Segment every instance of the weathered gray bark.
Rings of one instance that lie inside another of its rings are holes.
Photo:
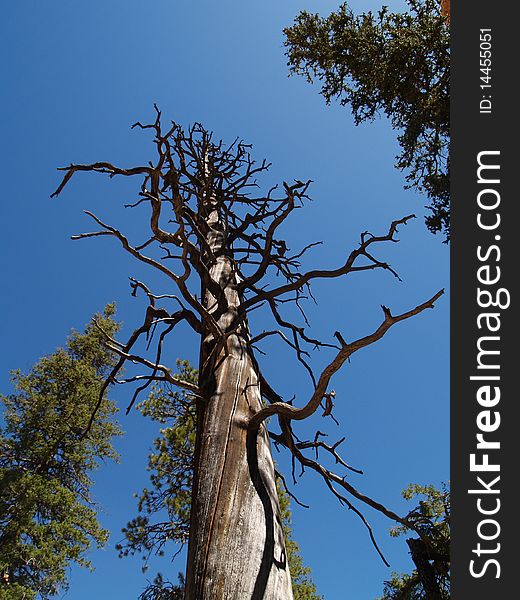
[[[302,327],[285,319],[278,310],[281,302],[300,303],[313,280],[339,278],[363,270],[384,269],[399,277],[391,266],[374,258],[371,248],[384,242],[396,242],[397,227],[408,223],[413,214],[392,222],[386,234],[376,236],[364,231],[359,244],[337,268],[300,271],[299,258],[316,244],[309,244],[297,254],[289,256],[286,242],[274,236],[287,217],[305,201],[310,182],[283,183],[284,196],[272,198],[276,186],[259,198],[250,197],[249,190],[256,185],[255,175],[269,169],[266,161],[255,167],[247,146],[236,140],[227,147],[211,144],[211,135],[198,123],[186,133],[174,122],[166,134],[161,128],[161,112],[157,109],[155,124],[134,126],[154,130],[158,162],[127,169],[104,162],[64,167],[65,176],[52,197],[58,196],[75,172],[90,171],[128,177],[138,175],[144,178],[136,205],[150,201],[152,237],[139,246],[133,246],[124,234],[87,211],[102,230],[73,236],[73,240],[113,235],[130,255],[167,276],[181,295],[155,294],[142,282],[132,279],[133,294],[144,290],[149,302],[143,324],[135,329],[124,346],[107,335],[107,347],[120,358],[101,388],[99,402],[83,435],[89,431],[104,394],[128,360],[148,367],[152,374],[127,378],[126,382],[145,381],[136,390],[126,411],[152,382],[157,381],[187,390],[199,399],[195,459],[195,480],[192,500],[186,599],[191,600],[293,600],[268,438],[265,428],[266,419],[277,416],[281,430],[274,438],[289,450],[295,462],[318,473],[333,493],[362,519],[378,552],[385,560],[361,511],[349,501],[344,492],[413,531],[417,528],[407,517],[402,517],[357,490],[342,476],[330,471],[303,452],[319,449],[333,456],[346,469],[354,470],[335,452],[341,440],[330,446],[319,440],[319,430],[312,441],[297,440],[289,423],[312,416],[325,400],[327,416],[333,408],[330,378],[359,350],[379,341],[392,326],[433,307],[445,290],[440,290],[427,301],[396,316],[383,305],[384,320],[373,332],[347,344],[339,331],[334,334],[340,346],[310,338]],[[278,334],[292,348],[313,379],[314,391],[301,408],[285,402],[265,381],[261,396],[257,366],[251,353],[246,313],[265,304],[279,329],[264,332],[251,341]],[[161,360],[164,339],[179,323],[186,323],[202,340],[198,386],[177,378]],[[323,347],[335,348],[334,356],[317,378],[303,356],[308,354],[304,348]],[[150,346],[157,326],[162,327],[153,360],[135,353],[134,345],[145,336]],[[173,232],[160,228],[162,204],[167,203],[173,211]],[[271,286],[263,280],[271,267],[287,279],[282,285]],[[140,252],[149,245],[167,252],[159,259]],[[182,309],[172,312],[157,303],[166,299],[180,303]],[[197,276],[203,287],[200,299],[190,288]],[[167,268],[165,261],[174,260],[181,270]],[[269,398],[269,405],[262,408],[261,397]],[[238,283],[238,264],[245,279]],[[231,245],[239,259],[234,263]],[[291,332],[292,342],[283,332]]]
[[[211,333],[203,341],[201,353],[200,387],[205,398],[205,405],[199,412],[196,467],[191,513],[186,591],[186,600],[292,600],[292,588],[286,555],[269,440],[263,427],[257,435],[248,434],[247,427],[249,420],[262,406],[257,372],[247,344],[249,336],[247,321],[243,321],[227,339],[226,347],[214,352],[216,341]],[[225,233],[215,210],[207,217],[210,228],[208,243],[216,259],[209,273],[225,293],[229,309],[218,320],[219,327],[226,333],[235,328],[240,299],[236,287],[237,282],[232,261],[226,251]],[[207,291],[203,291],[204,304],[210,313],[216,311],[215,298]]]

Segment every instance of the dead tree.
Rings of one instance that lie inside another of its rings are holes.
[[[395,315],[385,306],[380,327],[364,337],[347,343],[338,331],[330,343],[314,339],[287,312],[288,305],[295,304],[300,310],[314,280],[344,277],[356,272],[383,269],[397,277],[395,270],[374,256],[374,250],[386,242],[396,242],[397,227],[406,223],[413,215],[392,222],[387,232],[379,236],[364,232],[359,245],[334,269],[301,270],[301,258],[315,243],[293,254],[277,233],[281,225],[306,200],[310,182],[297,181],[270,189],[265,195],[252,195],[257,189],[256,176],[270,168],[265,161],[258,165],[252,160],[248,146],[236,140],[230,146],[216,141],[199,123],[186,131],[174,123],[163,131],[159,109],[153,124],[133,126],[152,131],[156,148],[155,162],[132,168],[121,168],[107,162],[64,166],[65,177],[53,196],[58,196],[75,172],[93,171],[111,176],[142,177],[138,200],[132,206],[147,204],[150,210],[150,237],[135,245],[119,230],[86,211],[101,229],[72,237],[75,239],[111,235],[136,259],[163,273],[169,288],[157,294],[141,281],[131,279],[133,294],[142,293],[148,303],[143,323],[124,344],[107,336],[107,346],[121,357],[105,385],[132,381],[138,384],[128,408],[155,381],[190,390],[197,405],[197,437],[188,556],[186,598],[190,600],[255,599],[287,600],[293,597],[284,546],[269,439],[291,451],[294,466],[316,471],[334,494],[363,520],[376,547],[370,527],[354,501],[366,504],[403,524],[408,521],[361,493],[342,476],[321,465],[319,453],[327,453],[344,469],[353,469],[338,455],[338,444],[325,444],[319,431],[312,440],[299,440],[292,427],[295,421],[309,418],[322,406],[324,415],[332,415],[334,394],[328,387],[332,377],[355,352],[379,340],[392,325],[432,307],[442,290],[411,310]],[[262,340],[273,335],[289,346],[309,374],[311,387],[308,399],[299,408],[283,400],[261,373],[254,352]],[[167,364],[161,362],[165,340],[181,322],[188,324],[200,341],[199,385],[195,386],[178,379]],[[272,329],[253,335],[248,328],[248,313],[264,307],[274,324]],[[314,374],[309,359],[312,348],[327,349],[333,357],[318,377]],[[118,380],[121,368],[128,362],[147,367],[147,372]],[[149,353],[136,351],[142,338],[148,340]],[[274,417],[279,431],[267,430],[268,417]],[[282,276],[282,284],[275,283],[272,272]]]

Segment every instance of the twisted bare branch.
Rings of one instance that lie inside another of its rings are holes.
[[[418,314],[428,308],[433,308],[435,303],[445,291],[441,290],[427,301],[406,312],[394,317],[388,308],[382,305],[384,320],[374,332],[349,344],[344,341],[341,335],[337,336],[342,342],[342,347],[335,357],[323,371],[320,376],[315,390],[307,404],[300,409],[284,403],[276,402],[262,409],[251,418],[249,428],[257,431],[262,422],[269,417],[276,414],[291,420],[301,420],[307,418],[316,411],[325,395],[331,378],[351,356],[355,352],[372,344],[382,338],[387,331],[395,324]]]
[[[337,268],[304,270],[301,263],[306,252],[322,242],[311,242],[295,253],[279,234],[290,215],[305,203],[311,182],[296,181],[272,187],[265,194],[255,192],[259,187],[257,178],[271,166],[265,160],[257,164],[251,157],[250,146],[237,139],[227,145],[217,140],[198,123],[185,130],[174,122],[163,129],[160,110],[155,106],[155,119],[151,124],[134,123],[133,128],[152,133],[155,150],[154,160],[144,166],[121,168],[109,162],[70,165],[59,169],[64,175],[52,198],[59,196],[72,177],[79,172],[97,172],[113,177],[141,177],[136,200],[124,206],[131,208],[146,206],[149,211],[149,230],[143,242],[135,245],[118,229],[105,223],[90,211],[84,211],[101,229],[76,235],[73,240],[109,236],[116,238],[126,252],[155,271],[162,273],[174,288],[155,294],[145,284],[131,277],[132,295],[142,292],[148,301],[142,325],[136,328],[124,344],[104,333],[107,346],[119,359],[101,389],[99,400],[84,436],[92,424],[104,393],[111,383],[133,383],[138,385],[127,407],[128,412],[139,395],[155,382],[165,383],[188,391],[198,399],[202,393],[196,385],[180,380],[162,360],[164,343],[182,321],[187,323],[203,344],[201,372],[213,374],[229,356],[230,340],[239,339],[242,350],[250,353],[263,396],[269,403],[249,419],[249,434],[255,436],[270,416],[277,416],[281,433],[268,432],[277,445],[285,446],[291,453],[294,482],[296,465],[317,472],[335,496],[357,514],[367,528],[372,542],[384,560],[369,524],[350,497],[413,529],[413,524],[357,490],[353,485],[318,462],[322,456],[350,472],[362,474],[339,455],[338,449],[345,437],[329,445],[322,439],[325,434],[318,430],[312,440],[299,440],[291,423],[311,417],[322,405],[322,416],[333,417],[333,392],[328,389],[331,379],[354,353],[380,340],[393,325],[433,307],[442,294],[442,289],[424,303],[395,316],[383,305],[383,321],[372,333],[347,344],[340,332],[334,334],[337,344],[316,339],[308,333],[309,324],[303,302],[312,297],[311,283],[321,279],[335,279],[363,271],[384,270],[399,279],[398,271],[375,255],[384,242],[396,243],[398,226],[407,224],[415,215],[408,215],[391,223],[386,233],[377,236],[367,232],[361,234],[359,244]],[[283,400],[260,371],[253,350],[256,344],[271,336],[280,338],[310,375],[312,386],[308,401],[299,408]],[[256,335],[249,335],[247,320],[250,311],[264,309],[273,326]],[[317,378],[312,368],[312,351],[316,349],[332,349],[335,355]],[[127,362],[140,365],[149,371],[121,379],[120,375]],[[147,341],[145,352],[137,352],[138,341]],[[161,305],[175,303],[178,310],[171,311]],[[274,276],[282,278],[282,284],[273,284]],[[238,305],[229,302],[231,296],[239,298]]]

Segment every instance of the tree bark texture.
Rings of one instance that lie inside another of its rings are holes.
[[[186,591],[186,600],[293,600],[292,589],[286,554],[269,440],[264,426],[257,435],[248,433],[247,425],[250,419],[262,406],[256,365],[248,346],[249,333],[246,319],[236,326],[236,318],[241,300],[237,291],[237,279],[232,260],[227,251],[224,229],[215,210],[208,215],[208,244],[216,258],[209,273],[226,295],[228,309],[217,321],[222,332],[233,331],[222,348],[210,332],[202,342],[201,355],[200,388],[204,397],[204,405],[199,412],[198,423],[195,480],[192,499]],[[216,310],[216,300],[209,291],[203,290],[204,305],[210,313]]]
[[[149,298],[143,324],[134,330],[124,346],[107,334],[106,348],[120,357],[100,389],[100,396],[83,436],[90,430],[104,394],[127,361],[147,367],[152,374],[132,377],[122,381],[145,381],[136,389],[126,412],[153,381],[159,381],[190,392],[197,401],[197,434],[186,584],[186,600],[293,600],[266,421],[277,416],[281,432],[274,437],[290,451],[294,462],[319,474],[336,497],[362,519],[379,554],[385,560],[361,511],[342,494],[346,493],[411,530],[417,530],[416,525],[358,491],[341,475],[328,470],[318,462],[317,448],[333,456],[345,469],[357,471],[341,460],[336,450],[342,440],[327,446],[317,430],[314,440],[297,440],[289,423],[311,417],[326,401],[325,417],[333,410],[330,380],[354,353],[380,340],[392,326],[432,307],[445,291],[441,289],[428,300],[401,314],[393,315],[388,307],[382,306],[384,318],[373,332],[347,343],[339,331],[334,334],[340,346],[309,337],[302,326],[287,320],[279,311],[281,303],[290,302],[299,306],[314,280],[343,278],[354,272],[383,269],[400,278],[388,263],[375,259],[371,249],[384,242],[396,242],[397,228],[413,218],[412,214],[392,222],[386,234],[362,233],[360,243],[336,268],[300,271],[300,257],[318,243],[307,244],[298,254],[290,255],[285,240],[276,238],[277,231],[293,211],[303,206],[310,182],[283,183],[282,195],[273,187],[258,199],[249,194],[256,185],[256,175],[270,168],[266,160],[256,167],[247,146],[237,140],[228,146],[211,143],[212,136],[198,123],[185,132],[174,121],[166,133],[161,128],[161,113],[156,106],[157,117],[154,124],[133,126],[156,131],[157,163],[123,169],[108,162],[63,166],[64,177],[52,197],[58,196],[75,172],[90,171],[126,177],[144,176],[138,199],[130,208],[149,201],[151,211],[150,226],[152,237],[139,246],[133,246],[122,232],[85,210],[101,229],[77,235],[73,239],[114,236],[128,254],[167,276],[180,296],[153,293],[144,283],[132,278],[133,296],[140,290]],[[301,408],[285,401],[265,383],[261,394],[259,369],[251,350],[252,343],[277,333],[290,346],[313,380],[314,391]],[[201,339],[199,385],[180,380],[161,360],[164,338],[183,322]],[[262,306],[275,324],[275,329],[250,338],[246,313]],[[304,358],[309,348],[333,347],[336,353],[317,378]],[[161,327],[153,360],[135,353],[134,345],[146,336],[150,347],[156,327]],[[172,231],[160,228],[162,206],[173,210]],[[423,565],[424,589],[435,589],[428,557]],[[281,274],[286,280],[281,286],[265,280],[268,272]],[[182,308],[173,312],[157,303],[176,301]],[[197,280],[203,284],[199,296],[192,291]],[[158,247],[167,254],[156,259]],[[304,452],[316,451],[315,461]],[[151,255],[141,253],[150,246]],[[262,407],[262,397],[270,401]],[[283,332],[291,333],[292,342]]]

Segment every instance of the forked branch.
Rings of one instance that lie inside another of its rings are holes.
[[[95,172],[114,177],[139,177],[141,182],[135,200],[125,206],[139,210],[147,206],[149,230],[143,240],[134,245],[121,230],[105,223],[91,211],[84,211],[101,229],[72,237],[78,239],[113,236],[128,254],[165,277],[169,287],[162,293],[154,293],[142,282],[131,277],[132,295],[142,290],[148,301],[143,323],[133,331],[126,343],[119,342],[104,332],[106,344],[118,359],[101,389],[99,399],[84,435],[88,433],[107,388],[111,383],[132,382],[138,385],[128,406],[129,411],[139,395],[156,381],[184,389],[200,400],[198,387],[175,376],[162,359],[164,344],[180,323],[186,323],[204,345],[204,358],[201,371],[211,376],[228,356],[231,340],[242,335],[242,349],[250,353],[260,384],[260,394],[270,402],[250,419],[248,434],[254,439],[268,417],[277,416],[282,433],[270,433],[276,444],[289,448],[293,464],[293,480],[295,465],[313,470],[320,475],[334,495],[361,518],[381,556],[371,529],[364,516],[344,494],[371,507],[395,521],[413,529],[409,521],[358,491],[352,484],[319,463],[322,456],[350,472],[362,473],[339,456],[338,448],[345,438],[328,445],[319,430],[311,440],[299,440],[293,430],[291,423],[309,418],[322,406],[324,416],[333,417],[333,392],[328,388],[332,378],[355,352],[380,340],[393,325],[433,307],[443,290],[410,310],[395,316],[383,305],[383,321],[371,334],[347,343],[339,331],[333,344],[320,340],[308,334],[309,321],[303,307],[306,299],[314,299],[310,285],[317,280],[342,278],[356,272],[382,270],[399,279],[398,271],[375,255],[383,243],[397,243],[398,226],[407,224],[414,214],[393,221],[386,232],[377,236],[364,231],[357,246],[334,268],[303,270],[300,262],[306,252],[322,242],[311,242],[299,251],[292,250],[280,233],[291,214],[306,202],[311,181],[273,186],[264,194],[255,195],[259,185],[256,178],[270,167],[266,160],[256,164],[250,153],[250,147],[237,139],[228,145],[218,141],[198,123],[185,130],[174,122],[163,130],[160,110],[156,107],[156,119],[150,124],[135,123],[134,127],[152,133],[156,157],[145,166],[123,169],[110,162],[75,164],[60,168],[64,175],[52,198],[58,196],[76,172]],[[280,340],[290,349],[309,374],[312,384],[307,403],[299,408],[282,399],[260,372],[253,351],[257,344],[269,337]],[[250,336],[247,323],[249,313],[264,308],[270,323],[261,334]],[[312,367],[312,350],[333,351],[333,357],[318,377]],[[120,378],[122,370],[129,363],[146,368],[146,373],[131,374],[125,379]],[[145,342],[145,351],[139,350],[141,342]]]

